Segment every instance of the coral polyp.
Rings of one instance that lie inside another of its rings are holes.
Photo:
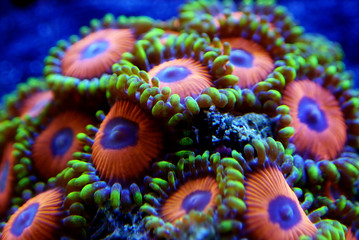
[[[2,239],[34,239],[32,238],[41,239],[52,239],[57,237],[61,228],[61,219],[64,214],[61,207],[63,202],[63,194],[60,189],[52,189],[54,190],[49,190],[29,200],[14,213],[6,224],[3,232]]]
[[[32,150],[33,152],[32,157],[34,162],[34,166],[36,170],[42,178],[47,179],[54,177],[63,170],[67,166],[67,162],[72,159],[72,155],[77,151],[81,150],[82,146],[80,142],[76,138],[77,134],[85,131],[85,126],[91,122],[91,118],[84,114],[77,113],[73,111],[67,111],[56,116],[40,134],[35,140]],[[46,170],[42,167],[46,165]]]
[[[187,59],[177,59],[168,61],[156,66],[149,71],[148,74],[150,78],[157,77],[159,81],[159,88],[161,89],[166,86],[170,88],[172,94],[177,94],[183,98],[190,96],[196,96],[200,94],[203,89],[213,86],[210,75],[209,74],[205,67],[201,65],[201,63],[192,59]]]
[[[245,198],[248,210],[245,215],[247,227],[250,234],[256,239],[269,239],[273,238],[282,239],[297,239],[302,235],[306,235],[313,236],[317,229],[314,225],[308,218],[302,208],[295,194],[290,188],[281,172],[273,165],[249,174],[246,182],[246,196]]]
[[[15,91],[5,96],[0,107],[0,239],[264,239],[354,239],[359,237],[359,92],[353,88],[355,77],[346,69],[344,54],[340,46],[321,35],[307,33],[296,21],[289,11],[274,1],[192,0],[179,7],[179,15],[167,20],[157,20],[143,16],[130,17],[107,14],[102,19],[92,19],[89,25],[80,28],[80,33],[59,41],[50,49],[43,68],[43,75],[20,84]]]
[[[219,193],[218,189],[218,185],[214,178],[206,177],[187,181],[184,185],[180,186],[179,189],[168,198],[161,209],[161,215],[165,221],[171,222],[173,223],[177,220],[182,220],[183,216],[190,213],[192,210],[196,211],[200,211],[205,213],[210,208],[215,208],[215,198]]]
[[[91,79],[96,77],[99,78],[102,74],[111,72],[111,68],[114,63],[120,59],[123,53],[131,50],[135,41],[135,34],[129,29],[103,29],[86,36],[81,40],[75,43],[66,51],[61,64],[62,71],[64,75],[74,77],[81,79]]]
[[[122,183],[126,183],[135,178],[140,177],[144,170],[148,169],[152,160],[158,157],[163,147],[162,133],[151,116],[147,116],[145,112],[138,106],[132,102],[123,100],[115,103],[111,108],[96,134],[92,148],[92,157],[93,163],[99,172],[101,178],[105,179],[111,182],[118,181]]]
[[[344,117],[339,105],[339,103],[329,91],[324,89],[319,85],[308,80],[294,81],[286,87],[283,98],[283,104],[287,105],[291,110],[292,124],[296,131],[293,137],[293,141],[295,144],[298,151],[307,156],[318,160],[335,158],[343,149],[346,139],[346,127]]]
[[[81,28],[81,36],[73,36],[67,41],[65,40],[59,41],[57,45],[51,49],[50,54],[45,60],[44,74],[48,84],[58,98],[65,93],[72,95],[79,94],[83,96],[89,94],[95,97],[104,93],[103,85],[107,83],[112,72],[112,65],[117,62],[122,58],[122,54],[133,49],[137,37],[151,29],[152,24],[150,19],[136,18],[128,18],[121,16],[116,20],[112,14],[107,14],[102,20],[94,19],[91,22],[91,26]]]
[[[234,69],[232,74],[239,77],[239,81],[237,84],[238,87],[245,88],[251,86],[265,79],[269,73],[273,70],[274,66],[274,62],[269,53],[265,51],[262,47],[254,42],[249,41],[243,38],[222,38],[221,41],[223,43],[227,42],[231,47],[231,51],[229,57],[229,62],[234,65]]]

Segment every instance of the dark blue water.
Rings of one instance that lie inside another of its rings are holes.
[[[47,55],[49,48],[55,45],[58,40],[67,38],[73,34],[77,34],[80,27],[88,24],[92,18],[100,18],[110,11],[115,15],[121,15],[134,16],[145,15],[164,20],[177,15],[178,6],[185,0],[138,0],[134,1],[122,0],[80,0],[74,1],[66,0],[38,1],[0,0],[0,7],[1,11],[0,18],[0,96],[15,89],[16,85],[31,76],[42,76],[43,60]],[[339,0],[313,0],[309,1],[293,0],[278,0],[279,3],[288,7],[300,24],[306,28],[307,32],[314,32],[323,34],[333,41],[337,41],[342,45],[346,55],[347,68],[353,70],[359,78],[359,59],[358,55],[359,49],[356,45],[359,41],[359,1]]]

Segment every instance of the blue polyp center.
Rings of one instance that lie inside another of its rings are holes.
[[[184,199],[181,206],[182,206],[182,210],[183,208],[188,214],[191,210],[202,211],[203,211],[209,202],[211,198],[212,195],[211,192],[207,191],[198,191],[200,190],[193,192]]]
[[[4,166],[2,170],[1,168],[0,177],[0,192],[3,192],[4,191],[6,187],[7,179],[9,171],[9,161],[7,160],[5,160]]]
[[[268,208],[269,215],[270,217],[270,221],[273,223],[278,223],[283,230],[288,230],[295,226],[295,225],[301,221],[301,216],[298,208],[296,202],[289,198],[285,196],[279,196],[274,199],[270,201]]]
[[[54,136],[51,143],[51,149],[53,156],[61,156],[63,155],[68,151],[71,146],[73,142],[74,133],[73,132],[71,128],[67,127],[59,130]]]
[[[298,108],[298,117],[302,123],[305,123],[309,128],[318,132],[321,132],[327,129],[328,125],[325,113],[321,110],[316,102],[312,99],[307,97],[303,97],[300,102]]]
[[[109,45],[109,43],[105,40],[99,40],[95,42],[94,42],[85,48],[82,52],[81,60],[82,59],[92,58],[104,52],[108,49]]]
[[[191,72],[188,68],[181,66],[169,66],[171,67],[166,67],[156,74],[156,78],[157,76],[161,82],[167,82],[169,83],[179,81],[185,79],[189,74],[190,76]]]
[[[31,225],[35,217],[39,207],[39,203],[33,203],[20,213],[16,218],[12,226],[11,225],[11,230],[10,230],[12,234],[18,237],[21,236],[21,235],[25,229]]]
[[[137,144],[139,127],[137,123],[120,117],[116,117],[118,118],[111,119],[106,125],[104,130],[104,134],[101,140],[101,144],[103,148],[108,149],[121,149],[130,146],[134,146]]]
[[[242,49],[233,49],[231,51],[229,59],[232,64],[238,67],[249,68],[251,68],[253,65],[253,61],[254,59],[252,54]]]

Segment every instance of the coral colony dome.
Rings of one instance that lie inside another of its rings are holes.
[[[359,239],[359,114],[359,91],[353,88],[354,81],[344,65],[341,47],[322,36],[306,33],[286,8],[267,1],[220,2],[199,0],[182,4],[176,17],[166,21],[140,17],[106,15],[81,28],[79,34],[58,41],[45,58],[42,77],[30,78],[4,97],[0,114],[0,239],[289,239]]]

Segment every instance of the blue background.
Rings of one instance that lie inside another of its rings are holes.
[[[48,54],[48,50],[60,39],[66,39],[73,34],[77,34],[80,27],[88,24],[92,18],[101,18],[108,12],[118,15],[136,16],[145,15],[164,20],[178,15],[178,7],[184,0],[90,0],[22,0],[1,0],[0,5],[1,12],[0,17],[0,96],[14,90],[17,83],[24,82],[29,76],[42,76],[43,60]],[[354,71],[358,79],[359,75],[359,59],[358,55],[359,49],[357,45],[359,41],[359,1],[339,0],[314,0],[308,1],[304,0],[277,0],[278,3],[287,7],[301,25],[305,27],[307,32],[320,33],[333,41],[338,41],[342,46],[346,55],[345,62],[348,69]],[[355,85],[358,89],[358,80]]]

